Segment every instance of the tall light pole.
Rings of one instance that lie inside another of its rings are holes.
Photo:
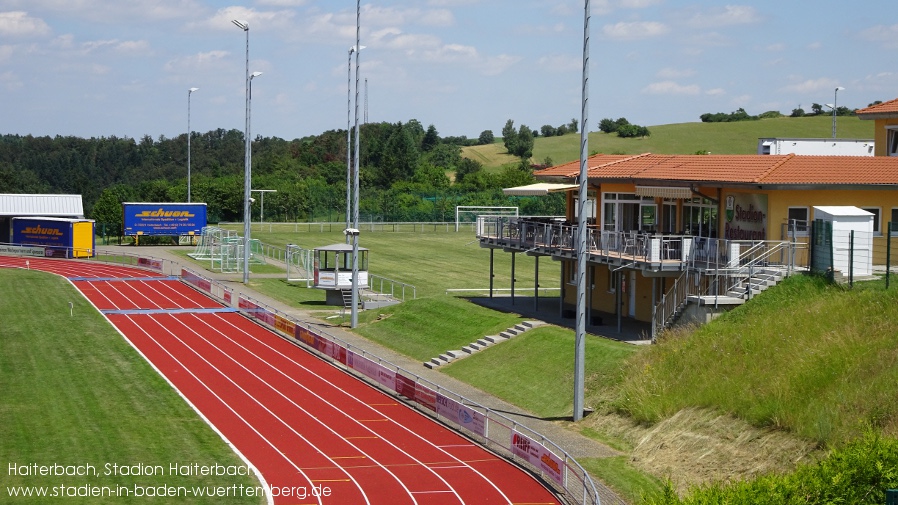
[[[351,186],[352,162],[352,140],[351,135],[352,131],[351,124],[351,107],[352,103],[351,90],[352,55],[355,50],[355,46],[349,47],[348,56],[347,96],[347,157],[346,180],[346,213],[345,220],[346,222],[345,229],[351,229],[351,223],[352,196]],[[351,236],[346,233],[346,243],[350,244],[351,240]]]
[[[837,100],[838,92],[845,89],[844,87],[836,86],[834,94],[833,114],[832,125],[832,138],[836,138],[837,130]]]
[[[358,256],[359,202],[359,155],[360,151],[359,112],[359,55],[360,51],[356,50],[355,103],[355,155],[353,175],[353,199],[354,203],[353,218],[355,233],[352,233],[352,265],[351,328],[356,328],[358,323],[358,305],[359,273]],[[356,39],[355,47],[360,49],[360,4],[361,0],[357,0]]]
[[[575,327],[574,380],[573,421],[579,421],[583,418],[585,389],[585,348],[587,269],[587,226],[588,148],[588,96],[589,74],[590,10],[590,0],[585,0],[583,48],[581,118],[581,139],[578,205],[579,210],[577,260],[577,292],[576,307],[577,317]]]
[[[245,178],[244,183],[244,239],[243,262],[243,283],[248,285],[249,279],[250,224],[251,210],[250,206],[251,176],[251,150],[250,127],[250,85],[251,79],[249,69],[249,27],[248,22],[236,19],[231,22],[246,33],[245,92],[245,159],[244,174]]]
[[[190,127],[190,100],[192,92],[198,91],[199,88],[191,87],[188,91],[188,97],[187,118],[188,122],[187,145],[187,202],[191,203],[191,137],[192,131]]]
[[[364,47],[353,46],[349,48],[348,55],[347,99],[347,159],[346,182],[346,229],[351,228],[352,190],[351,191],[352,157],[352,139],[351,134],[352,130],[351,123],[352,106],[351,85],[352,57],[353,53],[364,48]],[[346,238],[346,243],[349,244],[351,240],[351,236],[347,233]]]

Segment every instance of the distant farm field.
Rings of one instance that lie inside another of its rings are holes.
[[[589,135],[589,153],[620,154],[639,154],[649,152],[659,154],[693,154],[698,151],[709,151],[713,154],[756,154],[758,138],[774,137],[789,138],[830,138],[832,133],[832,116],[816,116],[812,117],[792,118],[787,117],[727,123],[704,123],[700,122],[650,126],[651,136],[644,138],[621,138],[616,135],[592,131]],[[532,163],[542,163],[548,158],[556,165],[579,159],[580,134],[568,134],[563,136],[536,139],[532,159]],[[500,138],[495,144],[463,148],[463,156],[481,162],[487,169],[518,161],[515,157],[507,154]],[[837,117],[837,137],[851,139],[872,139],[874,135],[874,125],[872,121],[864,121],[853,116]],[[628,118],[631,122],[638,123],[637,118]],[[541,125],[527,125],[538,130]],[[596,125],[601,118],[594,118]]]

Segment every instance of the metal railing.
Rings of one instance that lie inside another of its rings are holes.
[[[430,222],[423,221],[419,222],[388,222],[373,220],[359,222],[359,229],[363,232],[413,232],[418,233],[471,231],[475,229],[476,223],[472,222],[436,221]],[[322,233],[329,232],[342,232],[346,227],[345,222],[315,221],[317,222],[266,222],[258,227],[259,231],[278,232],[292,232],[297,233],[301,231]],[[221,222],[221,226],[242,226],[242,222]],[[260,223],[253,223],[254,227]]]
[[[505,458],[515,462],[537,475],[570,503],[582,505],[625,504],[613,491],[595,482],[582,466],[562,448],[541,434],[500,413],[441,386],[333,335],[313,323],[296,319],[260,301],[241,294],[238,309],[285,337],[295,344],[344,369],[363,380],[395,397],[403,398],[418,410],[463,433],[470,438]],[[287,329],[293,327],[292,335]]]
[[[372,293],[398,300],[405,301],[407,292],[410,292],[411,299],[416,299],[416,287],[412,285],[386,278],[369,272],[368,277],[368,288]]]

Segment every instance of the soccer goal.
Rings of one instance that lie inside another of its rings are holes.
[[[494,206],[456,206],[455,218],[455,232],[459,231],[460,224],[465,223],[477,223],[477,217],[481,215],[500,216],[508,216],[519,217],[519,208],[516,206],[512,207]]]

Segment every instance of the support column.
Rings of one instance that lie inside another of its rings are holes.
[[[535,269],[534,292],[534,310],[538,311],[539,307],[539,256],[534,256],[535,262]]]
[[[512,253],[511,258],[511,305],[513,306],[515,302],[515,269],[516,253]]]
[[[490,248],[490,261],[489,266],[490,264],[489,273],[489,298],[491,299],[493,298],[494,276],[494,249]]]

